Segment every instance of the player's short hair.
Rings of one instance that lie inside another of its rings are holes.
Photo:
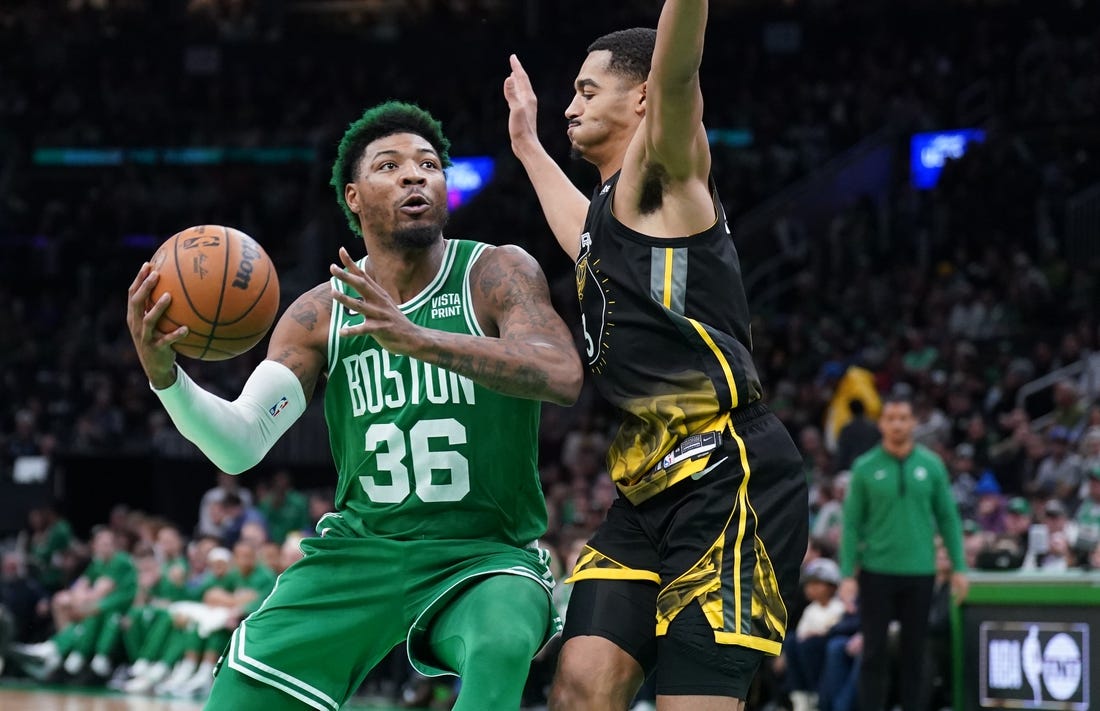
[[[882,399],[882,407],[884,408],[888,405],[907,405],[911,410],[914,409],[914,405],[913,398],[906,394],[902,393],[891,393]]]
[[[648,28],[632,28],[613,32],[600,37],[588,46],[588,53],[605,50],[611,53],[608,71],[638,84],[646,80],[650,72],[656,37],[656,30]]]
[[[360,118],[350,124],[339,144],[330,182],[336,193],[337,200],[347,219],[350,227],[356,235],[362,236],[358,217],[347,204],[344,193],[346,184],[354,182],[357,167],[367,145],[378,139],[399,133],[412,133],[426,139],[438,154],[444,168],[451,166],[449,154],[450,142],[443,133],[442,124],[428,112],[415,104],[397,101],[388,101],[366,110]]]

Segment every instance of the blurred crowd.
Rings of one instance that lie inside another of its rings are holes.
[[[800,445],[812,494],[812,540],[807,562],[808,599],[794,604],[793,629],[805,603],[829,607],[828,561],[835,557],[848,469],[878,439],[874,419],[883,396],[902,391],[916,403],[918,440],[944,457],[965,524],[967,559],[977,568],[1048,573],[1100,566],[1100,265],[1069,257],[1065,211],[1071,198],[1100,179],[1095,130],[1100,113],[1100,24],[1089,2],[896,3],[819,0],[789,3],[715,3],[702,77],[719,191],[731,216],[749,211],[873,134],[893,135],[896,168],[883,196],[851,195],[823,222],[781,209],[767,232],[739,245],[754,311],[754,352],[769,402]],[[142,379],[123,320],[125,289],[142,260],[168,235],[197,222],[232,224],[259,238],[278,265],[286,298],[313,285],[349,235],[326,182],[335,140],[364,107],[389,97],[416,100],[442,118],[456,155],[496,156],[497,178],[452,217],[448,233],[527,247],[545,267],[557,307],[577,324],[574,281],[510,152],[501,90],[510,51],[519,53],[540,92],[541,136],[583,190],[596,181],[586,165],[568,164],[561,113],[587,42],[606,30],[654,21],[653,3],[388,2],[377,0],[341,16],[278,0],[141,2],[6,2],[0,12],[0,148],[10,159],[0,165],[0,478],[9,483],[20,459],[168,451],[190,457]],[[215,645],[209,614],[172,602],[213,603],[223,632],[264,592],[256,567],[278,574],[331,499],[331,490],[295,490],[291,469],[277,474],[221,480],[186,527],[154,511],[106,509],[96,530],[74,531],[65,514],[81,504],[64,496],[34,512],[4,549],[3,598],[20,643],[45,644],[82,620],[69,591],[91,565],[125,555],[133,569],[133,597],[101,663],[95,649],[29,649],[30,668],[145,692],[202,694],[197,674]],[[544,407],[540,463],[551,523],[546,541],[562,574],[616,495],[603,466],[614,417],[588,388],[575,407]],[[295,148],[290,158],[183,165],[134,160],[99,166],[48,165],[39,149],[193,147]],[[917,191],[908,180],[905,138],[910,132],[980,124],[987,139],[946,165],[936,188]],[[413,677],[399,656],[369,678],[363,693],[445,705],[448,693]],[[234,395],[263,352],[263,346],[228,363],[187,365],[193,376],[213,391]],[[751,707],[786,703],[786,659],[755,687]],[[537,706],[552,665],[551,657],[534,664],[529,701]],[[777,262],[782,281],[754,290],[754,269]],[[849,634],[835,651],[850,660],[859,654]],[[168,599],[158,585],[187,571]],[[210,582],[236,570],[233,589]],[[563,611],[569,586],[558,585]]]

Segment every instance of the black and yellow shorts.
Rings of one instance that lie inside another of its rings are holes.
[[[742,698],[762,656],[779,654],[787,626],[786,600],[797,594],[800,568],[808,541],[808,491],[800,454],[782,423],[759,402],[735,412],[703,471],[636,505],[620,495],[580,557],[569,582],[574,582],[563,637],[593,635],[608,638],[636,658],[647,672],[658,666],[658,694],[728,695]]]

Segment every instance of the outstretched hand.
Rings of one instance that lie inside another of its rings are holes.
[[[170,305],[172,295],[165,293],[154,303],[150,304],[149,299],[160,276],[147,261],[142,266],[128,290],[127,324],[140,362],[147,377],[154,388],[161,389],[168,387],[175,381],[175,364],[176,354],[171,345],[187,336],[188,330],[186,326],[182,326],[164,335],[156,329],[156,324]]]
[[[509,134],[514,147],[516,143],[529,140],[537,140],[537,97],[532,87],[530,79],[516,55],[512,54],[509,59],[512,71],[504,83],[504,93],[509,109]]]
[[[340,247],[339,256],[343,267],[335,264],[330,264],[330,273],[358,293],[361,298],[354,298],[334,288],[332,292],[333,298],[347,309],[364,317],[363,323],[339,329],[341,336],[372,335],[381,346],[392,353],[409,354],[417,342],[418,327],[407,318],[377,281],[357,265],[345,248]]]

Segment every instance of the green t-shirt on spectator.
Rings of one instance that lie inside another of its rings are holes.
[[[307,498],[300,492],[292,490],[286,493],[281,506],[275,506],[268,498],[261,501],[257,507],[266,519],[271,540],[279,544],[283,543],[288,533],[309,527],[310,523]]]
[[[55,558],[72,544],[73,535],[70,524],[65,519],[58,519],[53,523],[39,542],[30,546],[29,553],[38,572],[37,577],[40,583],[49,590],[55,590],[63,585],[63,571]]]
[[[1075,516],[1078,527],[1078,539],[1083,538],[1095,542],[1100,541],[1100,503],[1091,499],[1085,499],[1079,507]]]
[[[208,572],[202,582],[189,590],[189,595],[193,601],[201,602],[206,592],[213,588],[220,588],[228,592],[232,592],[236,589],[235,585],[237,578],[234,571],[230,570],[223,576],[219,578]]]
[[[150,597],[154,599],[173,601],[185,600],[189,597],[186,585],[188,570],[188,565],[185,557],[180,557],[173,560],[162,562],[160,577],[151,589]],[[178,584],[172,581],[172,571],[179,571],[183,574],[176,573],[180,580]]]
[[[251,613],[259,607],[274,587],[276,579],[275,573],[265,566],[257,565],[249,575],[243,575],[239,570],[234,570],[230,575],[234,577],[234,590],[239,591],[243,589],[253,589],[257,594],[256,598],[242,606],[244,613]]]
[[[128,553],[118,551],[105,561],[93,558],[82,575],[93,585],[102,578],[108,578],[114,582],[114,589],[101,599],[99,606],[100,612],[125,612],[133,602],[138,590],[138,570],[132,558]]]

